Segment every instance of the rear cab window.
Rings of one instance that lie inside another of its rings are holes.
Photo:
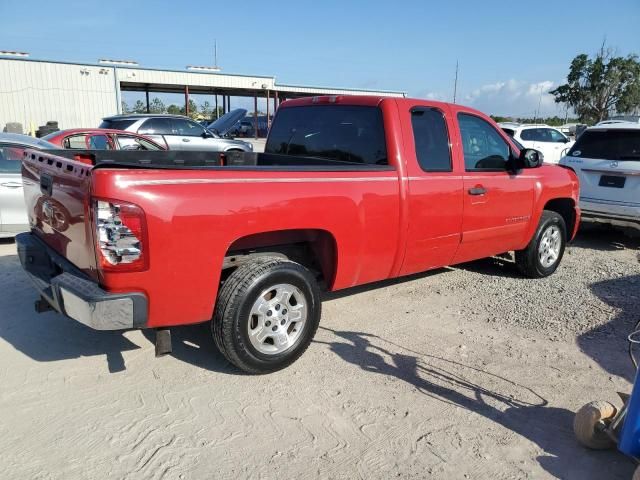
[[[283,108],[279,110],[270,131],[265,149],[265,153],[314,157],[329,159],[342,162],[375,165],[387,165],[388,163],[382,112],[378,107],[368,106],[333,105],[318,105],[316,106],[300,106]]]
[[[640,161],[640,129],[633,129],[625,130],[621,129],[599,130],[586,130],[578,139],[566,156],[573,157],[622,161],[627,161],[631,160]]]

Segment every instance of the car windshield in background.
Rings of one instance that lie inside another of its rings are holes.
[[[17,174],[21,172],[21,161],[24,148],[25,147],[17,146],[0,146],[0,174],[13,173]]]
[[[104,119],[102,123],[100,124],[99,128],[118,130],[126,130],[130,126],[138,120],[136,119]]]
[[[384,165],[388,163],[382,116],[380,109],[376,107],[364,106],[321,105],[283,108],[279,110],[270,132],[265,149],[266,153],[320,157],[345,162]]]
[[[584,158],[589,158],[621,161],[628,160],[640,160],[640,129],[628,130],[610,129],[612,130],[588,130],[583,133],[568,153],[568,156]]]

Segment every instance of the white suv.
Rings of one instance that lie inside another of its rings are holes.
[[[583,220],[607,223],[615,225],[633,227],[640,229],[640,124],[631,122],[599,125],[589,128],[582,134],[566,156],[561,159],[560,164],[575,171],[580,180],[580,205]]]
[[[543,153],[544,161],[550,163],[558,163],[560,159],[575,143],[558,130],[547,125],[542,125],[522,124],[505,122],[499,124],[503,131],[521,143],[524,147],[537,150]]]

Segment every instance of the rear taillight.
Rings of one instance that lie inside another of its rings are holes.
[[[104,271],[124,272],[141,271],[148,269],[148,257],[149,257],[145,216],[143,210],[136,205],[115,200],[99,199],[94,199],[94,214],[96,233],[96,243],[97,257],[99,268]]]

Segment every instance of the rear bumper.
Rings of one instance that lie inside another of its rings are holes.
[[[581,198],[580,204],[582,212],[582,221],[597,223],[603,223],[623,227],[627,227],[640,229],[640,206],[638,206],[622,202],[600,201],[593,199],[589,199]]]
[[[56,311],[96,330],[117,330],[146,327],[148,311],[146,295],[137,292],[119,293],[110,293],[100,288],[98,284],[90,279],[66,259],[59,255],[34,235],[30,233],[23,233],[16,236],[18,254],[23,268],[27,273],[43,299]]]

